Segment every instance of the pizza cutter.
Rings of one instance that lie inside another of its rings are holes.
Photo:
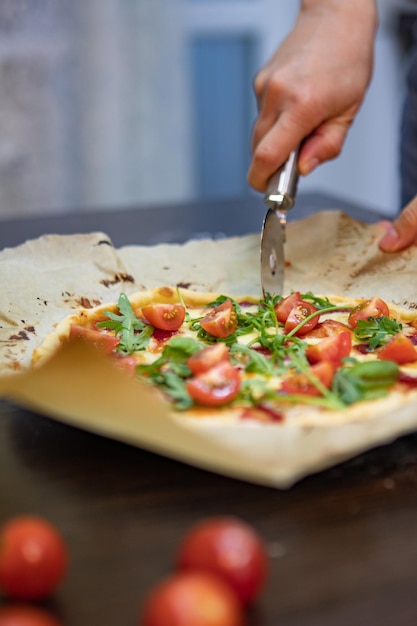
[[[264,220],[261,237],[261,284],[264,297],[268,294],[273,295],[282,295],[284,283],[284,275],[285,265],[284,246],[286,238],[286,231],[287,213],[294,205],[299,175],[297,164],[299,148],[292,152],[287,160],[270,179],[265,196],[265,203],[268,207]]]

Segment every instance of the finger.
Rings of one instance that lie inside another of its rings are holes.
[[[413,200],[405,207],[399,216],[388,229],[381,239],[379,243],[380,248],[386,252],[392,252],[404,249],[414,244],[417,244],[417,196],[415,196]]]
[[[309,174],[317,165],[335,158],[340,154],[349,128],[351,124],[352,120],[348,118],[344,118],[323,123],[304,141],[300,154],[298,163],[300,174],[305,175]]]
[[[275,123],[262,138],[256,146],[253,152],[252,162],[249,169],[248,176],[248,182],[255,189],[259,191],[265,191],[269,179],[284,162],[305,136],[305,130],[302,125],[296,123],[293,118],[282,114]]]

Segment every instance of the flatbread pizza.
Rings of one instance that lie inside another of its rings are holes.
[[[368,299],[350,298],[339,295],[292,292],[285,297],[239,297],[166,286],[128,295],[121,293],[118,301],[93,308],[81,308],[61,321],[34,352],[32,362],[36,366],[52,356],[63,343],[74,339],[90,341],[128,375],[143,381],[169,406],[172,417],[198,428],[220,427],[224,424],[242,424],[242,428],[270,426],[280,428],[290,422],[304,427],[330,426],[371,419],[417,400],[417,312],[387,302],[377,296]]]

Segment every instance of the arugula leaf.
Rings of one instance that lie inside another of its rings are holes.
[[[332,390],[348,405],[352,404],[356,402],[386,395],[387,391],[396,381],[399,375],[399,368],[397,364],[391,361],[367,361],[347,365],[339,369],[336,373],[333,380]]]
[[[324,309],[335,306],[327,297],[323,298],[315,295],[311,292],[305,292],[307,293],[300,294],[302,299],[311,302],[316,308],[320,309]]]
[[[386,344],[389,338],[401,332],[402,328],[402,324],[393,319],[386,316],[382,316],[380,317],[371,317],[367,320],[358,320],[354,332],[355,338],[369,344],[369,348],[372,350],[382,345]]]
[[[116,337],[120,339],[117,349],[126,354],[130,354],[136,351],[143,350],[147,345],[154,329],[151,325],[146,324],[135,315],[130,302],[126,294],[121,293],[118,300],[119,314],[108,311],[103,312],[109,319],[98,323],[96,327],[103,328],[114,329]]]
[[[193,401],[186,390],[186,380],[185,380],[177,374],[171,371],[160,371],[154,379],[154,381],[158,386],[173,402],[175,408],[179,410],[184,410],[191,407],[193,405]]]
[[[266,376],[271,376],[277,372],[270,359],[267,358],[262,354],[256,350],[248,346],[236,343],[231,347],[231,354],[237,358],[239,362],[243,362],[246,372],[251,373],[257,373]]]

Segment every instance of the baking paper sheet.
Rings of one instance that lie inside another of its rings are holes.
[[[156,400],[147,387],[126,377],[83,342],[67,345],[52,359],[36,370],[29,367],[33,350],[57,322],[80,306],[88,306],[117,300],[119,294],[166,285],[180,285],[199,291],[223,292],[238,296],[260,295],[259,258],[259,234],[221,240],[191,241],[183,245],[129,246],[116,250],[105,233],[66,236],[48,235],[0,253],[0,394],[27,408],[69,424],[166,455],[210,470],[260,484],[286,488],[303,476],[340,462],[376,445],[390,441],[417,428],[417,405],[414,401],[396,409],[395,414],[389,409],[366,421],[340,425],[303,428],[291,423],[275,424],[246,423],[215,427],[190,426],[171,418],[165,405]],[[326,211],[288,225],[286,293],[293,289],[318,293],[338,293],[356,297],[379,296],[400,305],[415,308],[417,300],[415,269],[417,265],[417,247],[395,254],[383,254],[376,244],[381,235],[380,226],[359,223],[338,211]]]

